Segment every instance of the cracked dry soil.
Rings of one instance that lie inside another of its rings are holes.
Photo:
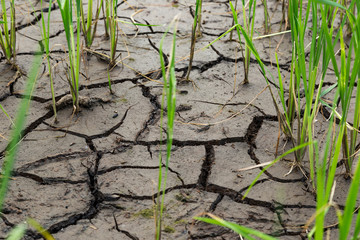
[[[238,84],[243,80],[242,61],[236,42],[221,40],[208,49],[196,52],[191,77],[198,87],[180,81],[186,73],[188,61],[183,59],[189,54],[193,7],[188,0],[174,4],[169,1],[120,1],[118,9],[120,19],[128,21],[135,11],[142,10],[134,17],[136,21],[160,26],[134,28],[128,24],[120,24],[123,34],[118,43],[118,52],[124,63],[111,72],[113,95],[109,94],[106,69],[107,65],[89,54],[82,63],[80,95],[88,100],[78,115],[72,115],[72,105],[65,101],[58,105],[58,123],[54,124],[52,111],[48,107],[51,102],[47,65],[43,63],[40,70],[41,74],[30,102],[31,106],[19,151],[3,214],[0,220],[0,239],[4,238],[13,226],[29,217],[36,219],[57,239],[152,239],[154,235],[153,209],[158,173],[160,103],[162,90],[161,84],[148,79],[161,80],[158,46],[165,29],[162,25],[169,23],[174,15],[181,13],[176,45],[176,73],[179,79],[174,140],[165,200],[163,239],[240,239],[238,235],[226,229],[194,221],[193,217],[205,212],[210,212],[227,220],[268,233],[283,239],[303,239],[306,235],[304,225],[315,211],[316,201],[303,174],[297,168],[285,177],[291,166],[284,160],[268,170],[257,182],[246,199],[242,199],[243,194],[262,168],[239,172],[238,169],[273,160],[278,132],[278,122],[268,89],[259,94],[267,85],[255,61],[251,60],[249,85]],[[32,12],[28,1],[16,1],[18,50],[17,63],[26,73],[41,39],[39,28],[39,3]],[[228,1],[204,1],[203,12],[202,37],[196,42],[196,49],[200,49],[226,31],[232,23]],[[58,7],[54,4],[51,23],[51,59],[55,74],[55,88],[57,102],[70,92],[64,77],[65,36]],[[27,97],[22,94],[25,83],[25,77],[16,77],[2,56],[0,64],[0,101],[11,117],[15,116],[17,106],[21,98]],[[263,60],[275,74],[277,70],[271,66],[274,61],[274,49],[279,45],[281,74],[286,78],[289,74],[291,55],[290,33],[281,40],[281,36],[260,40],[254,42]],[[103,22],[100,20],[93,50],[104,53],[109,53],[108,41],[104,40]],[[270,1],[268,5],[271,12],[273,32],[280,28],[281,6],[277,1]],[[342,209],[348,182],[340,177],[335,199]],[[337,236],[335,212],[329,212],[327,221],[332,237]],[[11,123],[1,114],[1,135],[9,138]],[[261,34],[263,19],[262,4],[257,5],[256,27]],[[40,239],[41,235],[29,229],[25,239]],[[8,142],[1,138],[0,150],[2,160]],[[319,136],[326,130],[325,122],[319,118]],[[165,54],[169,52],[171,41],[171,35],[166,40]]]

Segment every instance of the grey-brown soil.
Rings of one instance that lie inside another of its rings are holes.
[[[11,228],[30,217],[36,219],[57,239],[153,239],[155,230],[153,213],[157,186],[159,158],[161,83],[160,65],[158,47],[167,25],[177,13],[181,13],[176,42],[177,106],[173,146],[168,175],[162,239],[241,239],[230,230],[192,220],[194,216],[209,212],[227,220],[285,239],[303,239],[306,235],[305,224],[316,210],[316,200],[304,175],[296,168],[287,175],[292,166],[290,161],[281,161],[264,173],[246,198],[241,198],[261,168],[238,172],[238,169],[274,160],[279,131],[278,118],[268,89],[262,92],[267,85],[255,60],[251,60],[249,84],[242,85],[243,76],[242,57],[237,43],[227,36],[208,49],[196,52],[191,77],[197,88],[191,83],[181,81],[187,71],[190,40],[194,6],[192,1],[127,1],[119,1],[119,18],[130,23],[131,15],[140,10],[134,17],[137,22],[159,26],[139,27],[139,33],[133,25],[120,23],[123,34],[119,39],[118,52],[123,60],[111,73],[113,96],[108,91],[107,64],[90,55],[85,56],[82,65],[80,94],[85,102],[80,113],[74,116],[71,101],[64,101],[69,92],[65,76],[66,55],[65,36],[58,7],[54,5],[51,24],[51,61],[54,68],[56,99],[64,103],[58,105],[58,123],[53,123],[53,113],[50,109],[51,95],[46,62],[42,64],[38,81],[30,102],[30,108],[4,210],[0,220],[0,238],[4,239]],[[17,65],[27,73],[41,41],[39,26],[39,2],[33,1],[35,13],[26,0],[17,2]],[[228,1],[204,1],[202,20],[202,37],[196,42],[196,50],[204,47],[231,27],[232,19]],[[290,34],[254,41],[263,61],[277,80],[274,51],[278,47],[281,75],[288,80],[291,57]],[[0,64],[0,103],[13,119],[23,94],[26,78],[16,76],[2,56]],[[3,159],[12,123],[1,112],[0,139],[1,158]],[[280,30],[281,4],[277,1],[268,1],[273,33]],[[109,53],[108,41],[104,39],[104,22],[100,20],[96,39],[92,49],[101,53]],[[349,182],[340,176],[334,199],[342,209]],[[255,27],[258,35],[263,35],[263,6],[258,2]],[[337,234],[335,212],[329,212],[327,224],[333,240]],[[325,118],[319,113],[316,134],[321,137],[327,129]],[[36,231],[28,230],[26,239],[42,238]],[[171,35],[165,39],[165,54],[169,54]],[[284,140],[281,135],[279,151],[283,152]],[[276,82],[270,86],[276,94]],[[332,84],[331,79],[324,84]]]

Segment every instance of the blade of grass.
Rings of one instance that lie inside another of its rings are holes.
[[[22,131],[25,124],[26,116],[28,110],[30,99],[23,98],[20,103],[17,114],[15,120],[15,125],[13,129],[12,128],[11,138],[10,142],[7,148],[7,153],[5,157],[2,169],[2,175],[0,179],[0,212],[2,212],[4,202],[6,195],[8,185],[12,170],[15,162],[15,158]],[[41,54],[35,54],[32,65],[32,67],[29,73],[29,78],[26,85],[25,91],[25,95],[31,96],[30,95],[36,83],[38,71],[41,64]]]
[[[70,86],[70,90],[73,98],[74,113],[80,111],[79,102],[79,83],[80,61],[80,51],[81,47],[80,42],[80,0],[76,0],[75,4],[76,10],[76,27],[77,25],[76,34],[76,39],[74,35],[73,18],[73,0],[57,0],[60,10],[62,18],[67,41],[68,49],[69,60],[68,77],[68,81]]]
[[[265,167],[262,170],[255,178],[249,186],[244,195],[242,199],[245,199],[248,194],[249,193],[251,189],[257,181],[266,170],[272,166],[277,162],[287,155],[298,150],[299,149],[307,146],[310,144],[312,144],[312,142],[308,142],[310,143],[305,143],[301,145],[299,145],[289,150],[280,156],[278,157]]]
[[[27,221],[28,224],[37,230],[37,232],[38,232],[47,240],[55,240],[55,238],[45,229],[35,220],[31,218],[28,218]]]
[[[162,146],[162,141],[163,137],[162,133],[163,119],[163,112],[165,100],[165,94],[167,99],[167,128],[166,159],[164,176],[163,178],[162,165],[163,167],[161,150],[160,148],[159,154],[159,168],[158,187],[157,202],[155,218],[156,222],[156,230],[155,239],[161,239],[161,233],[162,217],[164,209],[165,192],[166,188],[167,176],[171,154],[171,150],[173,138],[173,127],[175,114],[176,104],[176,87],[175,64],[176,33],[177,26],[179,19],[176,15],[166,30],[160,42],[159,51],[160,60],[162,75],[164,81],[160,115],[160,147]],[[165,62],[163,52],[163,43],[167,34],[171,27],[173,27],[173,35],[169,66],[165,66]],[[162,191],[162,197],[160,195]]]
[[[46,60],[48,65],[49,71],[50,86],[52,97],[52,103],[54,115],[54,121],[57,121],[56,103],[55,96],[54,85],[52,73],[52,69],[50,61],[50,45],[49,41],[50,37],[50,26],[51,8],[52,2],[49,3],[48,14],[47,21],[47,25],[45,22],[45,18],[43,10],[43,0],[41,0],[41,29],[42,41],[44,45],[46,56]]]
[[[200,23],[201,19],[200,21],[201,10],[202,0],[196,0],[196,5],[193,23],[192,29],[191,40],[190,52],[189,63],[185,79],[188,81],[189,81],[190,74],[192,67],[193,60],[195,48],[195,45],[197,37],[197,27]]]
[[[252,237],[249,235],[253,235],[256,237],[266,240],[275,240],[277,239],[273,237],[253,229],[249,228],[230,222],[224,220],[210,213],[206,213],[213,219],[201,217],[194,217],[194,219],[212,224],[228,228],[241,235],[247,239],[256,239]]]
[[[27,228],[26,224],[22,223],[20,224],[19,224],[12,229],[6,238],[8,240],[18,240],[23,239],[24,236],[26,232]]]

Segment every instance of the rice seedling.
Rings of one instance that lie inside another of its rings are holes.
[[[160,42],[159,51],[162,75],[164,81],[161,105],[160,126],[160,148],[162,145],[163,137],[162,133],[163,125],[163,113],[165,105],[165,95],[167,102],[166,106],[167,110],[167,119],[166,142],[166,152],[165,171],[163,174],[163,158],[160,150],[159,155],[159,169],[158,186],[157,203],[155,213],[156,228],[155,235],[156,240],[161,239],[162,219],[164,208],[165,193],[169,163],[171,155],[171,151],[173,139],[173,127],[175,114],[176,104],[176,87],[175,64],[176,33],[177,26],[179,19],[176,15],[165,32]],[[168,32],[173,27],[173,34],[169,65],[165,67],[165,62],[163,52],[163,43],[166,36]]]
[[[110,52],[109,63],[107,71],[108,75],[108,82],[110,93],[113,93],[111,86],[111,84],[110,71],[115,67],[117,63],[116,62],[117,58],[121,55],[116,55],[117,46],[119,31],[117,17],[117,9],[118,1],[116,0],[105,0],[105,28],[106,36],[109,37],[110,41]]]
[[[235,2],[234,6],[235,12],[236,12],[238,0],[235,0]],[[230,34],[230,41],[234,40],[233,39],[233,31],[231,31]],[[234,18],[232,18],[232,27],[235,23]]]
[[[311,177],[317,198],[316,212],[305,227],[306,229],[315,219],[315,224],[308,235],[309,239],[323,240],[324,235],[325,217],[330,207],[334,207],[337,212],[339,223],[339,239],[357,239],[360,232],[360,217],[354,217],[356,211],[355,206],[359,190],[360,172],[360,164],[358,160],[346,200],[345,208],[342,213],[333,201],[333,197],[335,186],[335,176],[340,154],[343,150],[344,159],[349,163],[345,170],[349,171],[356,155],[355,149],[359,125],[359,89],[356,90],[353,126],[346,121],[355,84],[360,76],[360,58],[358,48],[360,17],[354,15],[338,3],[324,0],[319,1],[310,1],[305,13],[297,7],[302,5],[302,1],[290,1],[290,16],[293,47],[289,93],[289,99],[286,104],[284,96],[284,88],[279,70],[279,94],[282,106],[285,111],[279,119],[283,122],[282,129],[293,140],[295,156],[298,161],[302,159],[308,146],[309,152]],[[321,157],[319,151],[318,142],[313,139],[313,123],[320,102],[332,111],[326,140]],[[349,41],[348,48],[345,48],[343,33],[344,19],[341,23],[338,33],[334,34],[334,22],[328,23],[328,13],[329,7],[334,7],[332,14],[336,14],[339,8],[345,10],[351,24],[353,36]],[[245,228],[235,229],[237,225],[228,223],[211,215],[210,216],[215,219],[201,218],[199,220],[227,227],[239,233],[246,238],[251,239],[255,236],[265,240],[270,236],[261,235],[257,232],[251,232]],[[312,17],[312,38],[308,60],[305,61],[305,51],[304,36],[310,12]],[[334,71],[338,82],[329,88],[322,91],[322,87],[330,61],[332,62]],[[333,102],[331,106],[320,98],[336,87],[338,86]],[[282,157],[282,155],[263,169],[249,187],[244,196],[245,197],[262,173]],[[337,66],[334,48],[340,42],[341,67]],[[318,18],[317,13],[319,9],[321,13],[321,25],[318,29]],[[298,127],[297,133],[293,131],[293,121],[297,121]],[[360,3],[353,1],[348,8],[352,9],[355,3],[358,10]],[[341,114],[337,112],[336,106],[340,100],[341,106]],[[300,109],[302,94],[304,95],[304,109]],[[340,122],[337,129],[333,129],[336,124],[335,118],[339,118]],[[349,236],[351,226],[355,226],[353,234]],[[264,72],[264,67],[260,59],[257,60]],[[351,134],[350,139],[347,134],[349,130]],[[243,29],[239,26],[245,38]],[[257,57],[256,51],[251,51]]]
[[[121,55],[116,55],[117,44],[118,40],[118,36],[119,30],[118,32],[117,15],[117,9],[118,1],[116,0],[105,0],[105,9],[106,17],[105,15],[106,23],[106,28],[108,29],[110,40],[110,69],[114,67],[116,64],[116,59]]]
[[[314,219],[315,221],[315,225],[309,234],[309,238],[319,239],[323,239],[324,234],[325,218],[326,214],[331,207],[334,207],[337,213],[339,225],[338,226],[340,234],[338,239],[348,239],[350,227],[355,225],[354,231],[351,239],[357,239],[360,231],[360,225],[359,216],[354,222],[354,215],[356,211],[355,206],[359,190],[360,172],[360,161],[358,161],[354,175],[346,198],[345,210],[342,212],[333,201],[333,197],[336,185],[335,176],[338,163],[341,152],[347,126],[346,121],[341,121],[338,130],[333,130],[334,126],[336,126],[335,121],[336,114],[334,108],[331,119],[331,123],[329,127],[322,158],[318,157],[320,156],[317,142],[315,146],[316,186],[316,196],[317,203],[316,212],[305,227],[309,226]],[[336,105],[337,100],[336,97],[332,105]]]
[[[360,75],[360,70],[358,67],[360,64],[360,57],[358,40],[360,36],[360,28],[359,24],[360,20],[360,15],[354,16],[351,11],[347,11],[348,21],[349,21],[352,33],[349,45],[345,50],[345,45],[342,25],[339,30],[340,52],[341,59],[339,68],[335,58],[332,56],[332,62],[335,70],[335,74],[337,78],[338,94],[337,96],[341,106],[341,115],[337,114],[341,121],[347,126],[344,130],[343,145],[342,143],[344,161],[347,176],[351,176],[352,164],[355,158],[356,153],[358,149],[356,149],[360,117],[359,103],[360,99],[360,89],[358,85],[356,89],[355,105],[352,122],[353,122],[351,127],[347,122],[347,120],[351,103],[352,94],[355,89],[355,84],[358,80]],[[327,33],[328,41],[330,46],[327,50],[331,56],[335,55],[333,50],[335,46],[334,42],[331,46],[330,33]],[[354,2],[349,7],[349,9],[353,8]],[[356,3],[359,10],[360,3]]]
[[[255,18],[256,0],[250,0],[246,5],[245,0],[242,0],[242,4],[243,24],[243,29],[245,29],[246,34],[251,42],[253,41],[254,28]],[[245,56],[242,52],[243,56],[244,74],[244,84],[250,83],[249,82],[249,73],[250,59],[251,51],[248,45],[248,41],[246,41],[245,46]],[[230,0],[230,5],[232,12],[234,21],[236,25],[239,25],[237,15],[237,13],[233,5]],[[239,27],[237,27],[237,31],[240,44],[240,47],[243,53],[243,51],[241,37],[240,30],[239,32]],[[247,8],[248,8],[248,13],[250,14],[245,13]]]
[[[264,9],[264,34],[268,34],[270,31],[270,24],[269,19],[270,21],[269,16],[270,18],[268,11],[267,0],[262,0],[263,5]]]
[[[324,42],[322,37],[315,39],[319,34],[317,27],[317,14],[312,14],[312,37],[311,48],[308,63],[305,58],[306,48],[304,41],[304,36],[307,28],[308,20],[311,8],[313,8],[313,12],[317,12],[317,3],[313,2],[307,6],[305,15],[303,15],[302,7],[302,0],[289,1],[291,33],[293,45],[291,71],[289,90],[289,99],[287,109],[286,107],[282,92],[281,95],[281,101],[283,108],[287,110],[285,113],[285,121],[284,131],[292,140],[293,146],[298,145],[308,141],[308,125],[312,125],[317,111],[317,105],[319,101],[320,94],[328,62],[323,67],[324,71],[318,87],[318,94],[315,96],[315,88],[318,76],[318,69]],[[301,149],[300,151],[296,152],[295,157],[297,163],[300,163],[303,158],[305,153],[305,149]],[[304,94],[305,96],[305,107],[303,116],[301,119],[301,101]],[[296,135],[293,129],[295,120],[297,121],[298,126]],[[281,81],[281,77],[279,74],[279,84],[282,85]]]
[[[46,55],[46,59],[49,71],[48,73],[49,75],[51,92],[52,96],[52,103],[54,115],[54,121],[57,121],[56,103],[55,96],[54,86],[52,72],[52,68],[50,60],[50,46],[49,42],[50,32],[50,26],[51,8],[52,2],[49,3],[48,13],[47,17],[47,21],[45,23],[45,16],[43,10],[43,0],[41,0],[41,27],[42,43],[43,43]]]
[[[87,15],[85,15],[84,8],[83,0],[81,0],[80,3],[80,7],[81,23],[83,34],[84,34],[85,44],[87,48],[90,48],[93,42],[95,35],[99,18],[103,3],[103,0],[97,0],[97,3],[95,15],[95,19],[93,21],[93,0],[89,0],[88,2]]]
[[[321,97],[325,94],[322,90],[323,84],[331,57],[325,49],[328,47],[326,43],[326,30],[325,26],[318,28],[318,14],[311,14],[312,18],[312,27],[307,27],[310,12],[318,12],[319,5],[316,1],[312,1],[307,6],[304,13],[303,8],[298,6],[303,6],[303,1],[289,1],[290,15],[291,37],[293,45],[292,52],[291,73],[289,87],[289,97],[287,101],[285,99],[283,84],[279,68],[278,75],[280,89],[279,94],[284,113],[278,113],[282,130],[290,140],[294,146],[299,145],[312,140],[311,131],[308,130],[313,126],[318,111],[318,107],[321,101]],[[304,43],[304,38],[307,28],[311,30],[312,37],[310,45],[310,50],[307,61],[306,56],[307,47]],[[309,151],[310,161],[310,178],[315,188],[314,178],[315,174],[313,158],[313,149],[311,145]],[[300,166],[307,149],[305,148],[295,152],[295,165]],[[326,16],[322,15],[321,21],[326,23]],[[295,122],[297,126],[296,131],[294,128]]]
[[[15,9],[14,0],[10,0],[9,2],[10,6],[10,16],[8,19],[6,2],[5,0],[1,0],[1,12],[2,18],[0,21],[1,30],[0,33],[0,45],[4,55],[6,59],[9,64],[13,65],[15,64],[16,48],[16,42],[15,21]]]
[[[68,48],[69,65],[67,71],[67,79],[70,87],[70,91],[72,95],[73,101],[74,112],[80,111],[79,102],[79,83],[80,61],[80,51],[81,47],[80,40],[80,4],[81,4],[80,0],[76,0],[75,4],[76,12],[76,37],[74,36],[73,17],[73,0],[57,0],[60,10],[66,35],[66,37]]]
[[[189,64],[185,79],[185,80],[189,81],[191,79],[189,79],[192,67],[193,60],[195,48],[195,45],[197,37],[201,35],[200,25],[201,23],[201,16],[202,0],[196,0],[196,4],[194,16],[193,24],[192,28],[191,41],[190,51]]]

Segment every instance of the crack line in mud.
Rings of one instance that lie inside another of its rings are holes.
[[[124,234],[128,237],[133,240],[138,240],[140,239],[131,234],[127,231],[123,230],[120,229],[114,213],[113,212],[113,217],[115,225],[115,229],[119,232]]]
[[[235,59],[228,57],[227,57],[221,53],[212,45],[210,46],[219,57],[221,57],[221,59],[228,62],[232,62],[236,63],[237,62],[241,62],[243,61],[243,57],[238,57],[240,58]],[[288,72],[290,72],[290,64],[280,64],[279,62],[279,67],[284,70]],[[260,60],[265,64],[263,65],[269,66],[273,66],[274,63],[270,61],[266,60]],[[250,62],[253,63],[257,64],[258,63],[256,59],[250,58]]]
[[[44,158],[25,164],[14,170],[17,172],[23,172],[34,169],[38,167],[43,166],[47,164],[63,161],[73,158],[78,157],[85,157],[89,156],[93,154],[93,153],[88,151],[86,152],[79,152],[63,153],[51,156],[48,156]]]
[[[100,205],[104,200],[103,194],[99,190],[98,182],[97,178],[100,161],[103,155],[97,151],[97,156],[95,160],[95,163],[93,167],[93,171],[90,167],[87,171],[89,179],[88,178],[88,183],[91,194],[93,198],[90,203],[88,210],[83,213],[74,214],[67,219],[54,224],[48,228],[48,231],[53,234],[58,232],[67,227],[71,225],[75,225],[79,220],[86,219],[91,219],[96,216],[100,209]]]
[[[129,199],[144,200],[155,200],[158,194],[159,193],[156,193],[152,195],[134,195],[115,193],[111,193],[113,194],[104,194],[104,201],[116,201],[121,198]],[[165,190],[165,194],[166,194],[172,191],[182,189],[192,189],[196,188],[197,184],[187,184],[183,185],[179,185],[172,187],[170,187]],[[164,192],[162,191],[161,190],[160,195]]]
[[[290,204],[284,204],[264,201],[251,198],[247,197],[244,200],[242,194],[232,189],[214,184],[208,183],[206,189],[203,189],[203,191],[211,193],[217,193],[217,194],[229,197],[233,201],[239,203],[248,205],[253,206],[263,207],[268,209],[275,214],[280,204],[282,208],[297,208],[295,209],[303,208],[316,209],[316,205]],[[103,194],[104,200],[106,202],[111,202],[119,200],[120,198],[138,200],[152,200],[156,199],[157,193],[150,195],[133,195],[117,193],[110,193],[112,194],[106,193],[108,194]],[[175,190],[184,189],[199,189],[197,183],[195,184],[191,184],[179,185],[167,188],[165,191],[165,194]],[[162,192],[159,193],[162,194]]]
[[[205,189],[205,191],[208,183],[208,181],[209,177],[211,173],[211,168],[215,161],[215,151],[213,146],[211,145],[205,145],[205,158],[202,165],[200,174],[197,182],[198,188],[202,190]]]
[[[223,194],[219,194],[216,199],[212,202],[208,210],[210,212],[214,212],[216,209],[219,203],[223,200],[224,196]]]
[[[143,170],[148,169],[157,169],[160,167],[158,166],[131,166],[126,165],[122,166],[113,166],[107,169],[100,170],[98,171],[98,175],[101,175],[106,174],[119,169],[145,169]]]
[[[214,102],[199,100],[191,100],[192,102],[196,102],[208,104],[222,106],[222,107],[229,106],[245,106],[249,105],[249,107],[253,107],[254,108],[263,115],[265,116],[267,115],[262,109],[257,106],[253,104],[251,104],[247,102],[230,102],[224,103]]]
[[[230,137],[226,138],[219,139],[205,140],[187,140],[183,141],[181,140],[173,139],[173,146],[179,147],[192,146],[194,146],[215,145],[216,146],[225,145],[229,143],[236,143],[245,142],[245,138],[243,137]],[[121,140],[122,143],[132,144],[134,145],[149,146],[158,145],[160,144],[160,140],[146,141],[137,141],[137,142],[126,140]]]
[[[64,133],[79,137],[84,138],[88,146],[93,152],[97,152],[96,148],[92,140],[109,136],[123,124],[126,117],[128,113],[132,106],[130,106],[125,112],[123,116],[119,122],[108,130],[107,130],[104,132],[99,134],[89,135],[91,136],[81,133],[80,133],[66,129],[60,129],[48,123],[44,122],[43,124],[51,128],[55,131],[64,132]]]
[[[259,131],[260,130],[264,120],[274,121],[278,121],[278,120],[277,116],[274,116],[269,115],[265,116],[255,116],[252,121],[249,125],[247,129],[245,137],[246,141],[246,142],[249,146],[248,153],[251,159],[255,161],[256,165],[261,163],[259,159],[256,156],[254,149],[258,148],[257,147],[255,142],[256,140],[257,135]],[[267,171],[263,172],[271,179],[275,181],[283,183],[296,182],[303,182],[307,179],[304,176],[298,179],[283,179],[276,177],[275,177]],[[263,167],[259,167],[259,169],[263,170]]]
[[[43,116],[39,118],[33,122],[21,132],[21,136],[20,139],[21,139],[25,136],[30,132],[39,126],[43,121],[52,117],[54,112],[50,111]],[[0,157],[4,156],[4,154],[8,148],[10,143],[6,146],[6,148],[0,152]]]
[[[138,140],[141,136],[148,128],[150,126],[156,123],[158,120],[159,119],[158,114],[160,112],[161,106],[157,99],[157,96],[152,94],[151,95],[150,89],[151,88],[144,85],[140,84],[142,85],[138,85],[141,87],[142,93],[144,97],[149,99],[150,102],[153,107],[153,109],[149,115],[148,119],[143,123],[143,127],[137,132],[135,138],[135,142],[138,142]]]
[[[153,49],[155,49],[155,50],[159,55],[160,53],[159,47],[158,49],[155,44],[150,40],[149,36],[147,36],[148,41]],[[164,66],[168,66],[169,62],[167,55],[164,52],[162,53],[164,61]],[[158,75],[160,75],[159,78],[161,78],[161,74]]]
[[[243,61],[243,58],[241,57],[235,59],[227,57],[220,53],[220,52],[216,50],[215,51],[213,46],[210,47],[218,54],[218,56],[215,60],[209,61],[208,61],[204,64],[200,66],[195,65],[191,67],[194,71],[196,69],[199,70],[201,74],[202,73],[208,70],[224,61],[227,62],[238,62]],[[186,73],[188,67],[183,67],[181,68],[175,68],[175,71],[179,72],[183,72],[183,74],[182,79],[184,76],[184,72]],[[284,70],[286,71],[290,71],[289,69],[289,65],[287,64],[280,64],[279,67]],[[271,66],[272,64],[272,62],[266,60],[262,60],[266,66]],[[251,63],[257,63],[257,60],[252,58],[250,60]],[[272,84],[276,85],[275,83]]]
[[[189,229],[188,233],[191,240],[200,239],[211,239],[217,237],[219,237],[226,234],[231,232],[231,230],[224,228],[222,228],[217,231],[212,233],[202,234],[193,235]],[[222,239],[224,239],[223,237]]]
[[[42,177],[38,175],[31,173],[14,171],[13,174],[14,177],[19,176],[26,178],[31,179],[43,185],[58,184],[64,184],[62,183],[69,184],[73,184],[86,183],[86,180],[73,180],[67,179],[60,177]]]

